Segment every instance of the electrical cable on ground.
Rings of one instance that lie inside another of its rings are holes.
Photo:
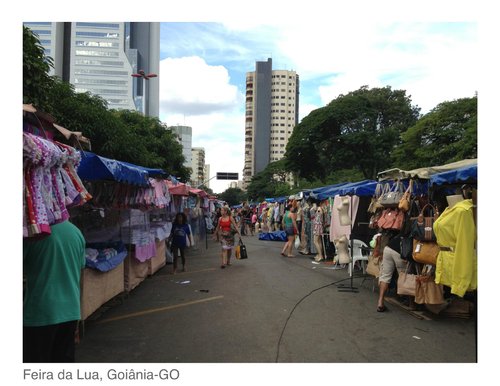
[[[282,339],[283,336],[287,325],[293,313],[300,303],[308,297],[315,292],[330,286],[335,285],[344,281],[349,280],[350,280],[350,276],[349,278],[345,278],[322,286],[312,290],[306,295],[301,298],[294,306],[290,312],[286,320],[280,335],[277,345],[277,349],[276,358],[275,362],[278,363],[280,347]]]

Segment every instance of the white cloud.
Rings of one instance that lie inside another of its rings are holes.
[[[319,106],[312,104],[301,103],[300,105],[299,112],[299,124],[302,120],[302,119],[311,113],[312,111],[324,106]]]
[[[160,106],[160,119],[168,125],[184,125],[192,127],[193,139],[192,146],[205,148],[206,163],[210,164],[211,178],[218,172],[237,172],[242,176],[244,147],[244,101],[243,96],[234,85],[231,85],[228,71],[222,66],[210,66],[200,57],[184,57],[182,58],[169,58],[161,61]],[[228,188],[229,182],[212,179],[209,186],[218,194]]]
[[[317,87],[323,106],[339,95],[356,90],[363,85],[378,87],[390,86],[394,89],[405,89],[412,98],[412,102],[421,107],[423,114],[443,101],[472,96],[478,87],[477,67],[478,49],[475,26],[471,24],[467,29],[452,24],[398,23],[398,24],[345,23],[332,25],[313,25],[299,29],[288,28],[282,33],[288,37],[279,41],[282,56],[290,58],[294,68],[300,76],[303,86],[314,79],[323,78]],[[302,97],[308,91],[301,89]]]
[[[160,105],[161,113],[181,113],[189,115],[200,115],[215,111],[231,110],[240,107],[243,97],[235,85],[231,85],[228,70],[222,66],[210,66],[201,57],[194,56],[178,58],[166,58],[160,62]]]

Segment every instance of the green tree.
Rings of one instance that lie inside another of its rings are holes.
[[[468,158],[477,158],[477,97],[459,99],[441,103],[420,119],[417,123],[402,134],[402,144],[393,150],[393,157],[399,168],[408,169],[444,164]]]
[[[253,201],[261,201],[266,198],[290,195],[292,191],[291,187],[286,181],[286,179],[290,173],[285,170],[285,160],[282,160],[270,163],[263,171],[253,176],[247,188],[248,198]]]
[[[228,188],[223,192],[219,194],[219,199],[226,202],[230,206],[237,205],[243,203],[247,198],[246,193],[239,188]]]
[[[313,180],[327,181],[329,175],[336,172],[343,176],[342,170],[357,170],[365,179],[375,179],[378,172],[391,166],[390,152],[400,143],[400,135],[409,127],[414,125],[419,115],[419,108],[411,105],[411,100],[404,90],[392,90],[390,86],[370,89],[365,85],[358,90],[339,96],[326,106],[313,111],[296,126],[287,146],[285,156],[287,170],[297,173],[298,177]]]
[[[23,103],[30,103],[36,106],[42,106],[47,99],[46,90],[51,87],[54,80],[48,73],[53,66],[53,61],[51,57],[45,56],[45,52],[37,35],[32,32],[29,28],[23,26]]]
[[[114,113],[125,126],[128,132],[133,134],[134,140],[134,146],[130,146],[132,152],[131,159],[139,160],[149,167],[158,168],[162,168],[183,181],[187,181],[191,175],[191,170],[183,165],[185,160],[182,151],[182,145],[177,142],[175,135],[168,129],[166,124],[161,123],[158,118],[145,116],[135,111],[125,110],[114,111]],[[134,162],[127,159],[128,162]]]

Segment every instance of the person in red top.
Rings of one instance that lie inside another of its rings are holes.
[[[241,240],[241,234],[236,223],[234,219],[231,215],[228,207],[223,207],[221,210],[221,216],[219,219],[214,235],[214,239],[218,236],[221,243],[222,248],[221,257],[221,269],[223,269],[227,266],[230,266],[230,260],[232,252],[232,248],[234,247],[234,234],[237,232]]]

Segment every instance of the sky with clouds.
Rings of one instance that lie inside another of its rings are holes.
[[[246,72],[255,71],[255,62],[272,58],[274,69],[296,70],[300,78],[299,121],[315,109],[324,106],[338,96],[358,89],[362,86],[377,87],[390,86],[394,89],[404,89],[411,98],[413,105],[418,105],[424,114],[443,101],[472,96],[478,89],[478,25],[474,22],[372,22],[364,20],[358,23],[351,21],[328,24],[309,22],[283,24],[259,24],[230,22],[161,22],[160,65],[160,118],[169,125],[187,125],[193,128],[193,146],[205,147],[207,163],[211,165],[211,177],[221,171],[242,173],[244,146],[244,101]],[[227,188],[229,182],[213,180],[209,183],[214,191],[221,192]]]

